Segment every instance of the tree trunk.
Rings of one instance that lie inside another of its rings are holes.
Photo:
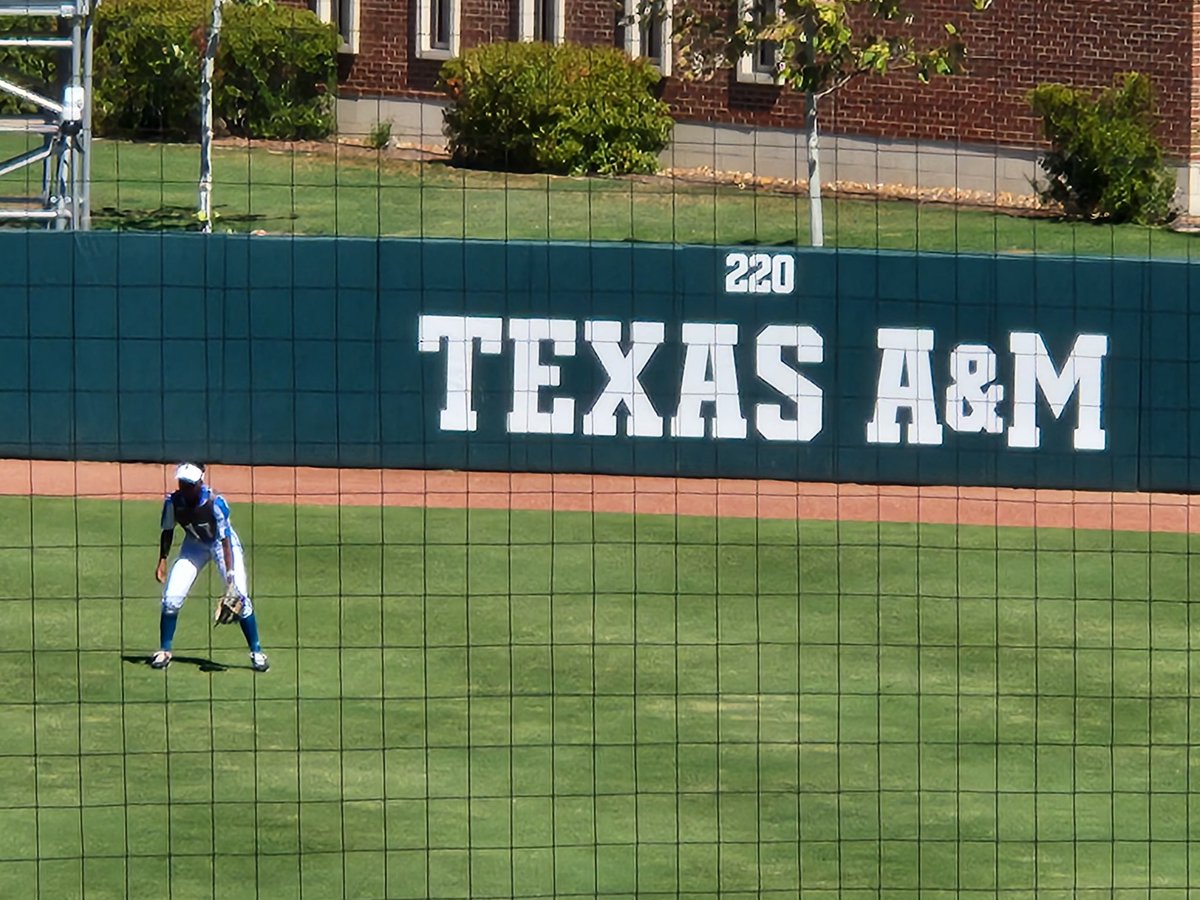
[[[212,11],[201,69],[200,99],[201,103],[201,148],[199,190],[199,207],[198,214],[203,232],[208,233],[212,231],[213,208],[212,195],[213,180],[212,174],[213,114],[213,77],[222,20],[222,0],[213,0]]]
[[[806,96],[806,127],[810,208],[810,242],[813,247],[824,247],[824,236],[819,149],[819,136],[817,106],[817,100],[810,91]]]

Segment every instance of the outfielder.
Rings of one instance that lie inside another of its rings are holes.
[[[171,661],[173,640],[179,612],[198,574],[211,559],[215,561],[226,584],[226,591],[217,608],[216,620],[218,624],[237,620],[246,639],[253,668],[259,672],[269,669],[268,657],[261,649],[253,606],[248,593],[242,545],[231,524],[228,504],[222,496],[213,492],[205,482],[203,466],[185,462],[178,466],[175,473],[179,488],[167,496],[163,506],[161,525],[160,552],[155,574],[157,581],[165,584],[161,600],[160,648],[151,658],[151,666],[164,669]],[[184,530],[185,537],[178,557],[167,572],[167,558],[171,548],[176,524]]]

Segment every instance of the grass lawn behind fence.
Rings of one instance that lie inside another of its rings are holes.
[[[148,896],[184,898],[607,896],[784,897],[885,892],[977,892],[1046,897],[1108,897],[1115,888],[1187,888],[1197,839],[1190,775],[1196,743],[1189,538],[1174,535],[599,515],[241,506],[233,513],[248,547],[254,594],[272,670],[260,677],[248,670],[239,632],[209,627],[213,585],[203,578],[181,616],[175,664],[164,674],[143,664],[157,637],[157,503],[0,499],[0,897],[66,898]]]
[[[735,186],[698,185],[665,178],[647,179],[558,178],[453,169],[440,162],[422,163],[366,156],[360,151],[335,154],[332,144],[328,152],[279,151],[264,147],[220,148],[215,153],[215,202],[220,215],[219,228],[303,234],[375,235],[551,240],[641,241],[716,244],[808,245],[808,200],[803,196]],[[905,201],[829,198],[824,205],[829,246],[902,250],[1041,253],[1145,257],[1189,257],[1198,239],[1159,228],[1078,224],[981,209]],[[95,225],[102,228],[194,228],[199,154],[197,146],[97,141],[92,168]],[[0,195],[40,191],[40,170],[27,169],[0,179]],[[0,140],[6,155],[17,150],[11,137]]]

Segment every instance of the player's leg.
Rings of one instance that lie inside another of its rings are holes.
[[[231,546],[233,559],[234,583],[244,599],[244,606],[238,621],[248,646],[253,667],[259,671],[265,671],[270,667],[266,654],[262,651],[253,604],[249,593],[244,553],[239,537],[234,533],[231,538]],[[223,579],[225,576],[224,554],[219,544],[214,552]]]
[[[207,561],[207,556],[203,551],[185,540],[179,556],[171,566],[162,592],[160,620],[160,649],[153,656],[151,664],[158,669],[164,667],[170,662],[173,642],[179,612],[199,572]]]

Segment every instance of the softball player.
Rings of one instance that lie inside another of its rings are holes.
[[[259,672],[269,669],[268,657],[262,652],[252,603],[248,593],[242,545],[230,522],[228,504],[222,496],[213,492],[205,482],[203,466],[185,462],[178,466],[175,473],[179,488],[167,496],[163,506],[161,525],[160,553],[155,574],[157,581],[165,585],[162,595],[160,625],[160,648],[150,660],[154,668],[166,668],[172,659],[171,649],[179,612],[198,574],[211,559],[215,561],[231,593],[236,592],[243,602],[237,619],[248,645],[253,668]],[[171,548],[176,524],[184,530],[185,537],[178,557],[167,572],[167,558]]]

